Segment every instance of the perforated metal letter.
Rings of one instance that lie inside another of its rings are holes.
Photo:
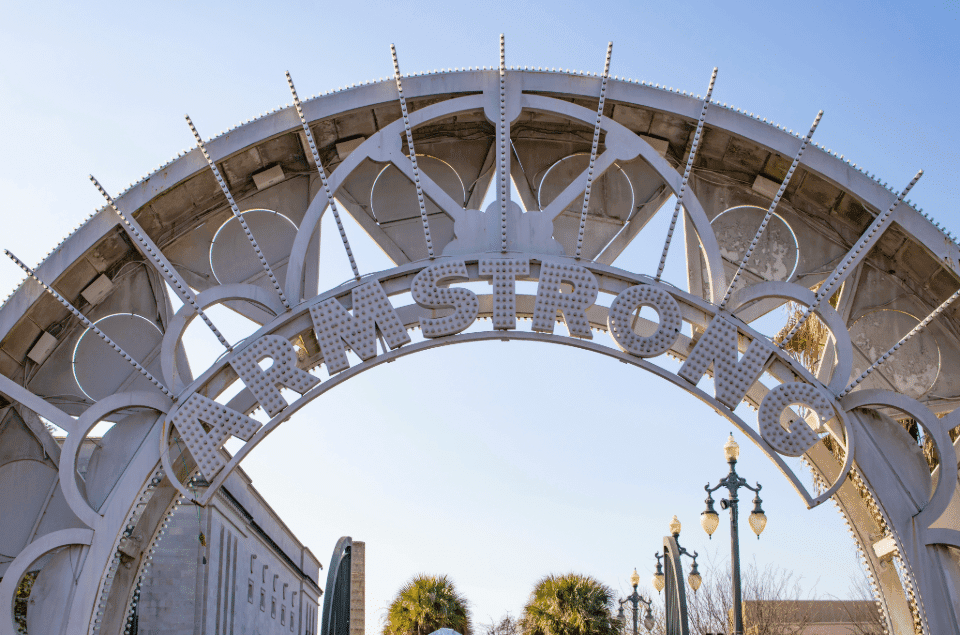
[[[492,277],[494,293],[493,302],[493,328],[500,330],[516,329],[516,280],[518,276],[529,276],[529,260],[523,259],[502,259],[484,258],[479,261],[479,275],[486,277]]]
[[[557,310],[561,312],[570,335],[592,340],[592,332],[585,312],[597,299],[599,286],[597,280],[590,271],[579,265],[542,262],[532,323],[532,329],[539,332],[552,333],[557,319]],[[561,283],[569,283],[574,289],[569,293],[561,293],[560,289]]]
[[[378,327],[391,350],[412,341],[383,289],[378,281],[371,281],[353,289],[352,294],[353,316],[334,298],[330,298],[317,305],[310,307],[310,314],[324,361],[330,374],[346,370],[349,366],[345,351],[347,345],[363,360],[372,358],[377,354],[376,333]]]
[[[737,328],[719,315],[716,315],[677,374],[695,386],[713,363],[714,370],[715,398],[730,408],[735,409],[750,388],[759,377],[772,353],[772,349],[759,340],[754,340],[738,362]]]
[[[781,416],[791,404],[800,404],[810,409],[817,414],[821,425],[832,419],[835,415],[829,399],[818,387],[807,383],[794,382],[779,385],[766,394],[760,405],[758,416],[760,431],[763,438],[779,453],[788,456],[801,456],[819,440],[818,436],[804,419],[799,417],[791,418],[788,431],[781,423]]]
[[[423,336],[433,338],[458,333],[469,327],[476,319],[479,308],[479,301],[472,291],[462,288],[438,288],[438,283],[449,279],[468,279],[465,263],[461,260],[432,265],[420,271],[415,277],[411,286],[411,296],[420,307],[435,309],[454,309],[450,315],[438,318],[421,318],[420,323]]]
[[[682,324],[679,305],[671,295],[661,289],[648,285],[636,285],[625,290],[616,297],[611,305],[607,321],[608,327],[615,342],[621,350],[639,357],[653,357],[666,352],[678,338]],[[653,335],[642,337],[633,330],[633,312],[641,307],[651,307],[657,312],[659,320],[658,329]]]
[[[291,343],[284,338],[277,335],[265,335],[250,346],[234,356],[229,362],[243,382],[270,416],[278,415],[288,404],[277,387],[281,385],[303,394],[321,381],[317,378],[297,367],[297,355]],[[259,362],[268,357],[274,362],[267,370],[260,369]]]
[[[194,392],[175,412],[171,421],[176,428],[201,472],[208,481],[212,480],[225,464],[219,452],[230,436],[235,436],[248,442],[261,426],[260,422]]]

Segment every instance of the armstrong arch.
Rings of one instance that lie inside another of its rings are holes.
[[[960,249],[901,196],[803,136],[703,97],[607,76],[500,67],[409,76],[365,84],[305,101],[301,112],[290,106],[249,122],[176,159],[131,187],[69,235],[34,272],[58,297],[28,279],[0,308],[2,416],[27,428],[45,449],[43,457],[22,457],[42,479],[19,498],[28,510],[8,522],[5,540],[17,556],[4,567],[0,591],[0,633],[13,633],[12,600],[18,581],[38,559],[47,558],[41,575],[64,614],[62,633],[120,633],[168,511],[181,500],[208,500],[234,467],[263,437],[320,394],[370,367],[432,347],[496,339],[547,341],[587,349],[646,369],[711,405],[765,451],[811,508],[833,497],[850,525],[893,633],[960,633],[960,525],[956,446],[950,431],[960,425],[960,319],[949,304],[960,284]],[[396,266],[372,273],[357,262],[356,277],[331,290],[318,289],[319,223],[335,195],[339,214],[350,214]],[[655,214],[671,214],[670,197],[679,198],[676,245],[687,254],[687,291],[663,282],[658,271],[630,272],[611,265]],[[818,366],[808,370],[749,324],[788,299],[811,309],[831,331]],[[90,324],[119,313],[146,317],[163,335],[151,349],[134,329],[112,333],[120,348],[147,347],[133,352],[75,346]],[[76,477],[77,449],[90,428],[102,421],[115,421],[116,440],[100,450],[101,475],[84,483]],[[204,322],[225,344],[222,357],[192,375],[182,337],[190,322]],[[203,310],[222,303],[260,325],[246,340],[229,342]],[[909,336],[934,338],[938,366],[899,340],[892,313],[924,320]],[[240,262],[211,251],[216,231],[236,216],[251,221],[230,226],[237,254],[248,236],[257,243]],[[78,394],[77,355],[98,355],[102,400]],[[804,456],[821,487],[808,492],[783,456]],[[540,197],[544,175],[567,158],[587,155],[590,161],[578,174],[573,160],[556,169],[550,201]],[[374,185],[386,166],[396,167],[386,199],[373,214]],[[917,422],[934,460],[927,462],[898,420]],[[753,237],[765,210],[775,211],[771,234]],[[677,374],[651,362],[663,354],[684,361]],[[220,450],[230,435],[247,441],[232,459]],[[743,419],[732,412],[742,400],[758,409],[757,418]],[[919,388],[901,379],[919,369],[932,379]],[[62,449],[53,441],[43,419],[67,434]],[[704,372],[714,375],[715,393],[696,388]],[[264,425],[246,416],[261,406],[272,418]],[[479,210],[488,186],[499,194],[493,205]],[[637,319],[640,306],[655,309],[657,321]],[[489,294],[461,285],[489,281]],[[348,346],[363,360],[353,365],[342,353]],[[873,328],[851,327],[870,312]],[[516,292],[515,282],[535,283],[534,291]],[[461,332],[486,317],[490,328]],[[521,201],[511,200],[508,178],[515,182]],[[167,287],[186,302],[176,311]],[[786,407],[805,405],[807,421]],[[826,298],[842,288],[836,308]],[[0,477],[19,475],[0,464]]]

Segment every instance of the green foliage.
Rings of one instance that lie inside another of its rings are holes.
[[[620,624],[613,615],[613,591],[592,577],[571,573],[558,576],[548,575],[537,583],[523,612],[520,624],[523,635],[619,635]]]
[[[429,576],[421,574],[414,577],[401,588],[389,608],[383,631],[383,635],[428,635],[441,628],[450,628],[464,635],[471,635],[472,627],[466,599],[457,591],[452,581],[446,576]]]
[[[20,582],[15,593],[14,606],[14,619],[19,633],[26,633],[27,623],[27,614],[28,602],[32,587],[40,571],[32,571],[26,573]]]

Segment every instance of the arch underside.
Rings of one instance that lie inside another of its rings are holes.
[[[953,413],[960,395],[960,319],[952,307],[927,327],[923,350],[938,349],[936,369],[927,353],[895,356],[836,405],[843,418],[804,457],[824,489],[810,493],[751,422],[656,362],[625,353],[605,334],[608,301],[632,284],[657,285],[617,259],[678,190],[702,103],[697,98],[628,82],[609,81],[597,162],[599,176],[587,215],[582,264],[597,277],[603,299],[586,313],[595,337],[585,339],[533,332],[480,329],[396,348],[332,377],[257,434],[257,441],[305,403],[364,369],[435,345],[506,338],[557,342],[616,357],[683,387],[724,414],[768,454],[810,506],[830,497],[843,514],[874,579],[893,632],[960,632],[960,503],[956,483],[957,444],[948,432],[960,423]],[[84,326],[30,281],[0,307],[0,394],[4,395],[1,447],[12,448],[0,466],[0,479],[36,478],[37,487],[14,499],[0,482],[0,497],[8,497],[0,552],[22,556],[0,566],[0,633],[13,632],[8,618],[15,581],[43,554],[68,547],[83,553],[82,582],[69,594],[63,632],[121,632],[141,564],[178,491],[159,464],[165,416],[173,404],[128,366],[106,363],[100,383],[81,386],[73,369],[91,361],[76,355]],[[246,124],[207,144],[241,209],[278,211],[298,228],[292,241],[275,240],[266,219],[258,237],[293,308],[285,310],[263,272],[245,262],[229,280],[210,245],[232,214],[198,151],[173,161],[117,198],[119,207],[131,214],[198,294],[201,306],[224,304],[261,326],[254,337],[275,333],[304,346],[301,368],[316,369],[323,363],[306,307],[331,297],[349,308],[353,281],[323,293],[318,287],[319,225],[328,205],[295,112],[289,107]],[[309,100],[303,107],[339,204],[397,266],[363,279],[380,281],[408,330],[431,313],[405,298],[414,275],[429,265],[395,87],[379,82]],[[835,395],[904,333],[901,315],[922,319],[960,286],[960,250],[905,202],[895,209],[892,222],[847,272],[837,308],[820,310],[833,334],[813,372],[781,353],[766,368],[766,381],[821,383]],[[715,218],[733,208],[766,210],[801,141],[796,136],[746,115],[712,103],[684,202],[683,229],[672,248],[686,253],[686,292],[674,289],[688,334],[677,338],[667,355],[684,360],[717,311],[743,246]],[[790,230],[766,238],[744,272],[742,290],[723,314],[738,324],[740,352],[761,336],[748,325],[790,300],[809,305],[812,287],[822,282],[877,215],[893,204],[896,194],[827,152],[809,147],[776,211]],[[404,79],[417,154],[437,159],[423,162],[422,180],[435,248],[441,259],[462,259],[474,281],[481,256],[499,256],[473,228],[484,219],[480,205],[497,169],[496,129],[491,122],[499,84],[496,72],[470,71]],[[529,222],[550,224],[559,249],[541,241],[513,245],[508,255],[531,258],[530,281],[537,281],[540,261],[572,262],[586,177],[569,158],[589,154],[600,78],[554,73],[508,71],[510,172]],[[225,357],[194,378],[180,337],[193,317],[189,307],[175,310],[161,276],[123,231],[111,209],[103,209],[63,241],[36,272],[93,321],[122,313],[145,318],[164,334],[162,342],[138,352],[138,361],[177,395],[198,392],[214,399],[238,380]],[[85,480],[76,477],[76,450],[93,425],[104,419],[116,421]],[[148,539],[122,553],[135,567],[111,570],[128,525]],[[940,464],[934,467],[901,424],[916,420]],[[241,390],[228,404],[246,414],[259,406],[248,390]],[[517,317],[533,316],[534,295],[518,295]],[[755,408],[769,389],[757,381],[744,397]],[[186,453],[174,456],[179,472],[194,473],[192,458]],[[480,318],[493,316],[492,296],[480,293]],[[114,612],[97,623],[95,607],[102,601]],[[641,236],[651,250],[661,250],[663,237]],[[749,237],[753,217],[745,213],[737,221]],[[262,174],[281,175],[265,186]],[[653,325],[640,318],[637,333]],[[51,565],[48,576],[65,574]]]

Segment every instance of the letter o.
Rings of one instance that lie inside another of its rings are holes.
[[[636,285],[625,290],[616,297],[610,307],[607,322],[611,334],[616,344],[623,351],[639,357],[654,357],[667,351],[678,338],[682,324],[679,305],[671,295],[661,289],[648,285]],[[632,327],[632,313],[639,307],[651,307],[658,313],[659,323],[657,331],[652,335],[644,337],[637,334]]]

